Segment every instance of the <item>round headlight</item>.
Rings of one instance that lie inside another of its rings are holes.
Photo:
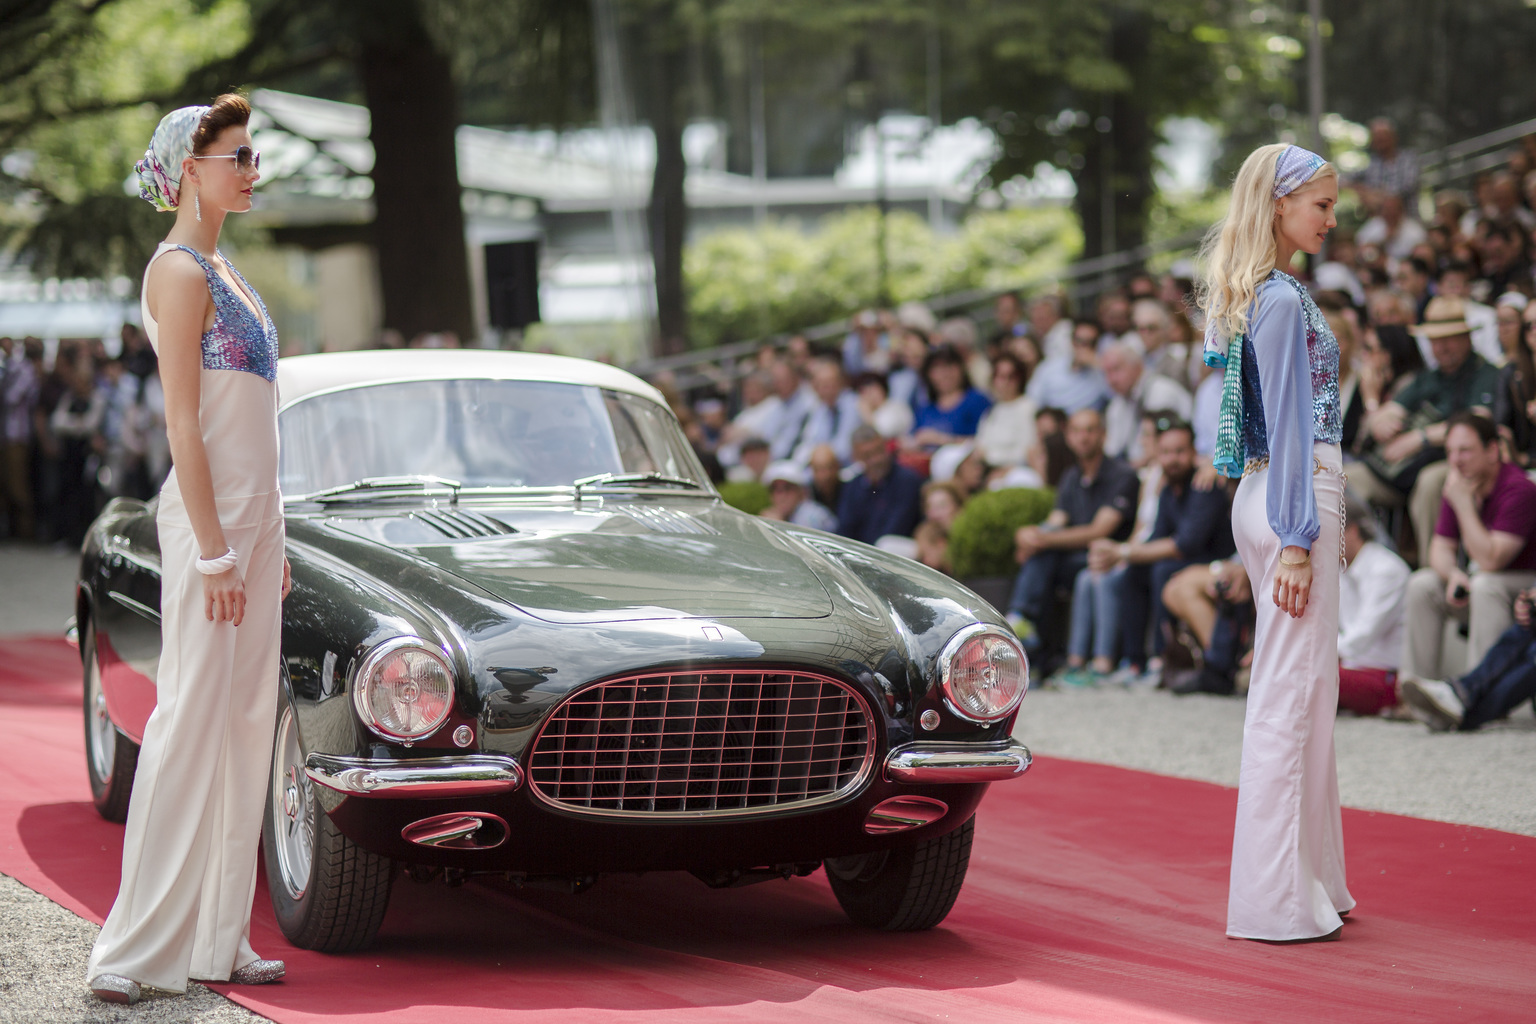
[[[969,721],[983,723],[1002,719],[1017,707],[1028,686],[1028,662],[1016,638],[998,627],[976,624],[960,631],[946,645],[938,660],[940,680],[946,703],[956,715]]]
[[[441,726],[451,712],[454,696],[453,673],[441,652],[415,637],[399,637],[379,645],[366,656],[359,671],[353,694],[356,710],[366,725],[382,737],[396,741],[414,741],[429,735]]]

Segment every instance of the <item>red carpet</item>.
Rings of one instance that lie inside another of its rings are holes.
[[[1351,887],[1360,904],[1340,943],[1276,948],[1222,936],[1234,790],[1091,764],[1043,758],[1023,782],[994,788],[981,809],[970,875],[954,912],[939,930],[918,935],[878,935],[847,924],[821,877],[713,892],[686,875],[607,878],[588,894],[511,893],[476,884],[453,890],[401,881],[376,947],[358,955],[331,957],[290,949],[273,924],[264,889],[258,894],[253,929],[258,952],[288,960],[291,981],[229,994],[257,1012],[282,1022],[678,1021],[835,1021],[1372,1022],[1531,1021],[1536,1009],[1536,839],[1391,815],[1345,811]],[[55,641],[0,641],[0,701],[9,738],[0,747],[0,870],[95,922],[102,920],[116,891],[122,830],[98,819],[87,798],[75,654]]]

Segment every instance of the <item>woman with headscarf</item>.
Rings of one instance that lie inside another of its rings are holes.
[[[1245,724],[1228,906],[1227,935],[1272,942],[1303,942],[1339,938],[1342,918],[1355,904],[1346,886],[1333,734],[1339,675],[1337,645],[1344,483],[1340,446],[1339,355],[1337,342],[1310,294],[1287,270],[1297,251],[1316,254],[1335,223],[1338,172],[1322,158],[1298,146],[1269,145],[1252,152],[1237,174],[1228,215],[1208,239],[1203,305],[1207,314],[1206,361],[1226,367],[1214,465],[1227,476],[1241,476],[1231,515],[1240,557],[1254,585],[1257,625]]]
[[[260,162],[248,128],[251,107],[239,95],[223,95],[210,106],[183,107],[163,117],[137,170],[143,199],[177,219],[146,268],[141,303],[143,322],[157,354],[174,468],[161,489],[157,519],[161,558],[162,646],[156,681],[158,703],[144,731],[128,813],[119,895],[91,953],[88,986],[102,1000],[133,1004],[144,986],[181,993],[190,979],[251,984],[275,981],[285,974],[282,961],[260,959],[248,940],[257,856],[277,705],[282,600],[290,587],[277,469],[277,334],[262,300],[216,248],[226,214],[249,211]]]

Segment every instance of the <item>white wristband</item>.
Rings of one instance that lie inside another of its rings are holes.
[[[205,575],[217,575],[236,567],[238,557],[237,553],[233,548],[229,548],[225,554],[212,559],[199,558],[196,562],[196,567],[199,572]]]

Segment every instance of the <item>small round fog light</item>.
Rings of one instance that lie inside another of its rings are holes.
[[[940,723],[940,714],[935,710],[931,708],[922,712],[920,719],[921,726],[926,730],[931,731],[936,729]]]
[[[471,727],[467,725],[461,724],[454,731],[452,735],[453,742],[461,748],[470,746],[474,739],[474,733]]]

